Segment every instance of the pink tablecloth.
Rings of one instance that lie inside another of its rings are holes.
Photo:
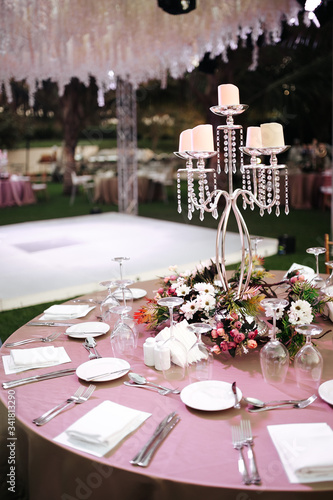
[[[25,180],[0,180],[0,208],[3,207],[18,205],[19,206],[27,204],[31,204],[36,203],[35,195],[34,195],[30,181],[29,182],[28,178]]]
[[[14,390],[16,410],[15,473],[16,489],[22,492],[22,498],[33,500],[105,499],[184,500],[204,499],[211,500],[289,499],[310,498],[315,500],[332,498],[333,482],[307,485],[290,484],[267,430],[267,425],[308,422],[326,422],[333,428],[333,408],[319,398],[310,406],[304,410],[291,409],[250,414],[244,404],[240,410],[232,409],[215,412],[196,411],[185,406],[178,395],[162,396],[144,389],[123,386],[127,376],[111,382],[98,383],[94,395],[87,403],[73,407],[42,427],[35,427],[30,421],[73,393],[80,383],[76,375],[21,386]],[[56,444],[52,439],[87,412],[104,400],[109,400],[140,410],[153,414],[138,430],[128,437],[115,449],[100,459]],[[233,359],[225,355],[215,358],[213,378],[231,383],[235,380],[244,395],[268,400],[304,396],[297,390],[292,366],[289,370],[286,382],[282,387],[274,387],[263,383],[259,362],[259,351]],[[231,425],[239,423],[241,419],[250,419],[255,439],[255,451],[262,479],[262,486],[243,486],[238,472],[237,455],[231,444]],[[181,421],[160,448],[147,470],[133,466],[128,462],[147,440],[160,420],[174,409],[181,417]],[[0,389],[1,439],[1,472],[3,479],[8,472],[7,408],[9,392]],[[64,346],[72,361],[65,367],[75,367],[89,360],[80,340],[61,335],[53,345]],[[144,374],[152,381],[163,382],[161,374],[143,364],[142,344],[148,333],[141,330],[139,345],[131,362],[132,371]],[[333,379],[332,359],[333,355],[332,333],[317,342],[324,359],[323,381]],[[14,340],[37,334],[48,334],[52,328],[23,326],[10,339]],[[111,356],[109,333],[97,339],[98,349],[104,357]],[[155,282],[140,283],[140,287],[150,291],[157,288]],[[5,376],[1,365],[1,380],[20,378],[20,375]],[[99,310],[94,310],[83,320],[95,320]],[[1,355],[9,354],[9,350],[2,346]],[[47,372],[51,369],[37,369],[33,373]],[[56,329],[64,333],[65,326]],[[2,489],[8,487],[2,479]],[[143,300],[135,302],[138,308]],[[15,498],[10,496],[0,498]]]

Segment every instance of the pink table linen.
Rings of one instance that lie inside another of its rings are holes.
[[[36,199],[34,194],[32,188],[31,184],[29,180],[14,180],[8,179],[6,180],[0,180],[0,208],[3,207],[18,205],[19,206],[28,204],[32,204],[36,203]]]
[[[80,382],[75,374],[66,377],[29,384],[14,389],[16,416],[15,466],[16,490],[21,491],[31,500],[62,500],[90,498],[131,500],[136,499],[202,499],[209,500],[292,499],[305,498],[324,499],[332,498],[333,482],[306,484],[290,484],[267,429],[267,425],[286,423],[325,422],[333,428],[333,408],[319,397],[311,406],[302,410],[292,409],[271,411],[254,414],[248,412],[244,403],[241,408],[214,412],[197,411],[185,406],[178,395],[163,396],[145,389],[127,387],[122,384],[126,376],[110,382],[96,382],[97,388],[89,401],[82,405],[76,405],[40,428],[32,424],[32,420],[73,393],[80,384],[87,386],[87,382]],[[97,459],[91,455],[55,443],[53,439],[79,418],[105,400],[109,400],[135,409],[152,413],[151,417],[135,432],[104,457]],[[232,383],[235,379],[244,396],[253,396],[263,400],[292,398],[304,396],[296,386],[293,368],[289,368],[286,383],[281,387],[275,387],[264,383],[259,365],[259,350],[245,356],[233,358],[223,355],[215,358],[213,379]],[[238,455],[231,442],[231,425],[239,424],[242,419],[250,419],[255,440],[255,452],[262,480],[261,486],[242,484],[237,464]],[[161,419],[172,411],[176,411],[182,419],[159,449],[148,468],[135,467],[128,462],[148,439]],[[5,476],[8,457],[8,391],[1,388],[0,395],[1,434],[0,471]],[[130,362],[132,371],[145,375],[151,381],[166,384],[161,373],[144,365],[142,343],[149,334],[141,324],[139,344]],[[64,346],[72,361],[60,367],[76,367],[88,360],[87,352],[82,346],[82,340],[61,335],[52,345]],[[332,332],[316,342],[324,358],[323,381],[333,379],[333,355]],[[43,336],[51,332],[49,327],[33,327],[24,325],[10,337],[11,341],[22,339],[37,333]],[[109,333],[97,338],[99,352],[105,357],[112,356]],[[140,283],[140,287],[149,291],[148,296],[152,297],[152,290],[156,289],[156,281]],[[94,321],[99,313],[98,306],[85,319],[72,322]],[[21,378],[22,374],[6,376],[1,363],[1,381]],[[51,369],[40,369],[27,372],[27,376],[46,372]],[[9,350],[2,346],[1,355],[9,354]],[[145,299],[134,302],[137,309]],[[59,327],[55,330],[65,332],[66,327]],[[8,486],[1,482],[4,493]],[[180,388],[190,383],[184,380]],[[330,321],[325,326],[331,328]],[[0,498],[15,498],[10,496]]]

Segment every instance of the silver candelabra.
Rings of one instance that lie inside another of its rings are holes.
[[[178,212],[182,212],[180,183],[182,172],[186,172],[188,188],[188,217],[191,221],[194,210],[199,210],[201,222],[204,218],[205,212],[211,212],[214,218],[218,219],[218,202],[222,196],[225,200],[225,207],[218,223],[216,243],[216,263],[219,279],[225,292],[229,287],[226,271],[226,234],[231,212],[233,212],[236,220],[241,242],[241,254],[240,277],[236,295],[240,298],[248,287],[253,267],[252,257],[251,240],[245,221],[237,205],[238,199],[242,198],[244,210],[249,206],[253,211],[255,204],[259,207],[261,217],[266,212],[271,213],[274,206],[276,216],[280,216],[280,171],[285,170],[285,213],[289,214],[288,191],[288,173],[286,165],[278,165],[277,155],[287,150],[289,146],[258,148],[247,147],[243,145],[243,126],[234,124],[234,116],[244,112],[249,106],[240,104],[238,105],[214,106],[210,108],[213,113],[220,116],[226,117],[226,124],[217,127],[216,147],[217,151],[187,151],[175,152],[176,156],[186,160],[186,168],[177,170],[177,190]],[[223,174],[227,176],[228,182],[228,190],[218,189],[217,178]],[[237,167],[242,177],[242,188],[234,188],[234,177],[237,172]],[[217,156],[217,168],[205,168],[205,160]],[[269,165],[262,164],[260,160],[261,155],[269,157]],[[213,186],[211,191],[208,179],[208,172],[213,174]],[[244,164],[244,154],[250,156],[250,164]],[[248,253],[248,266],[246,262],[246,249]],[[192,163],[196,160],[196,166]]]

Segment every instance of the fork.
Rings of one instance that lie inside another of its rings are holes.
[[[243,483],[247,485],[251,483],[251,482],[246,465],[244,459],[243,453],[243,449],[244,443],[242,442],[241,435],[241,431],[239,426],[233,426],[231,427],[232,433],[232,440],[234,448],[238,450],[239,454],[238,463],[238,468],[240,473],[242,477]]]
[[[13,347],[22,345],[34,342],[51,342],[57,339],[61,334],[61,332],[57,333],[54,332],[46,337],[40,337],[27,339],[15,342],[9,343],[4,344],[5,347]]]
[[[60,408],[60,407],[64,406],[68,403],[74,402],[81,396],[84,391],[84,387],[80,386],[72,396],[71,396],[63,402],[62,402],[54,407],[50,410],[46,412],[41,416],[37,418],[35,418],[32,422],[36,424],[38,423],[36,422],[43,420],[49,415]]]
[[[89,385],[89,386],[86,390],[83,395],[79,396],[75,401],[71,401],[70,403],[66,403],[66,405],[61,407],[61,408],[50,414],[43,419],[37,420],[39,421],[34,423],[36,423],[36,425],[40,426],[45,424],[55,417],[69,406],[74,402],[76,404],[81,404],[87,401],[91,396],[96,388],[96,386],[94,385]]]
[[[248,448],[248,457],[250,465],[251,483],[256,484],[261,484],[261,479],[259,474],[253,449],[254,442],[252,433],[251,424],[249,420],[241,420],[241,430],[242,440]]]

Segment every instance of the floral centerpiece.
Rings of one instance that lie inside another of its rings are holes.
[[[253,269],[248,287],[241,296],[237,296],[237,287],[240,277],[239,268],[235,271],[229,281],[229,287],[227,291],[221,289],[218,282],[216,265],[213,260],[200,264],[192,271],[182,273],[178,272],[177,266],[170,266],[170,275],[161,278],[161,285],[153,299],[147,299],[146,305],[136,312],[135,318],[138,323],[145,323],[147,328],[156,332],[165,326],[168,319],[168,312],[165,308],[158,305],[158,300],[163,297],[174,296],[182,297],[185,301],[174,314],[174,321],[179,322],[185,319],[190,323],[202,321],[209,324],[213,327],[207,336],[210,341],[212,351],[216,354],[227,352],[232,356],[245,354],[257,347],[259,343],[267,341],[268,325],[260,318],[266,315],[268,319],[271,315],[269,310],[265,312],[260,303],[264,297],[276,296],[275,288],[283,286],[290,305],[282,311],[278,311],[277,317],[278,337],[287,347],[292,358],[305,341],[303,336],[298,334],[295,330],[296,325],[313,322],[316,316],[323,313],[325,304],[332,299],[323,294],[306,280],[297,270],[289,274],[283,282],[268,284],[265,279],[274,276],[264,269],[262,259],[255,257],[253,261]]]

